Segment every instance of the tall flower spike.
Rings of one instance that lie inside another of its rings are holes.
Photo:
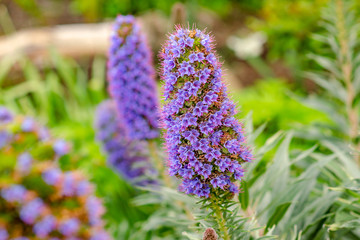
[[[124,119],[116,110],[115,102],[111,100],[107,100],[100,104],[97,109],[95,119],[95,127],[97,132],[96,134],[97,140],[101,142],[105,151],[108,156],[108,163],[126,179],[141,185],[148,183],[148,181],[137,181],[139,177],[143,177],[146,175],[151,173],[151,169],[147,156],[146,158],[147,153],[143,152],[146,147],[146,142],[142,141],[131,141],[127,136],[127,130],[128,130],[124,124]]]
[[[158,116],[157,111],[158,106],[155,81],[154,76],[154,68],[152,62],[152,55],[145,38],[138,24],[133,16],[118,16],[115,22],[111,38],[111,44],[109,53],[108,68],[109,91],[112,97],[115,99],[118,111],[124,116],[126,126],[129,131],[129,138],[138,140],[151,139],[158,137],[159,133],[158,126]]]
[[[241,180],[243,173],[242,163],[251,161],[252,157],[251,153],[245,145],[245,140],[240,123],[234,118],[235,112],[235,104],[227,97],[226,87],[222,81],[221,65],[214,51],[211,37],[199,30],[177,28],[175,32],[171,34],[160,55],[162,59],[162,77],[165,82],[164,95],[166,102],[162,112],[164,127],[167,131],[165,136],[169,157],[169,168],[170,174],[182,179],[181,190],[188,194],[209,198],[211,193],[218,194],[229,192],[234,193],[238,192],[238,187],[233,183],[237,180]]]

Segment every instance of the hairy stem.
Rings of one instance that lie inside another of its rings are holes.
[[[218,203],[215,197],[213,202],[212,200],[211,208],[215,214],[215,219],[219,227],[220,232],[219,235],[225,240],[230,240],[230,237],[228,229],[226,225],[226,222],[219,204],[219,201]]]
[[[336,0],[336,12],[338,20],[337,22],[337,26],[339,33],[339,40],[341,52],[339,59],[341,63],[341,68],[343,76],[347,91],[346,108],[347,115],[349,122],[350,126],[349,131],[349,137],[354,144],[359,133],[358,118],[358,110],[357,106],[353,104],[356,96],[355,88],[354,88],[352,80],[353,76],[352,75],[353,63],[349,51],[348,34],[346,30],[344,15],[344,4],[342,0]],[[358,153],[355,159],[360,165],[360,156]],[[360,151],[360,142],[356,148],[357,151]]]

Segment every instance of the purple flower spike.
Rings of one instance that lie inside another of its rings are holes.
[[[152,55],[145,38],[136,20],[133,16],[118,16],[115,22],[111,38],[111,46],[109,51],[108,70],[109,91],[113,98],[115,99],[118,111],[124,116],[125,124],[129,131],[129,137],[132,139],[142,140],[155,138],[159,136],[158,123],[158,116],[157,112],[158,106],[155,81],[154,76],[154,68],[152,64]]]
[[[186,193],[207,198],[213,193],[238,192],[238,188],[233,182],[240,180],[243,175],[242,163],[252,161],[251,151],[245,145],[245,140],[241,124],[234,118],[235,112],[235,104],[227,97],[226,88],[222,80],[221,65],[215,53],[210,35],[195,29],[184,29],[178,28],[170,37],[160,55],[162,59],[162,77],[165,83],[164,90],[164,95],[166,102],[162,112],[163,125],[167,132],[165,136],[169,155],[169,173],[183,180],[180,189]]]
[[[143,176],[148,172],[152,171],[147,157],[145,157],[146,153],[141,152],[146,148],[146,143],[139,141],[132,141],[127,136],[127,129],[124,123],[124,119],[119,112],[116,111],[115,101],[107,100],[98,106],[96,113],[96,118],[95,127],[97,131],[97,138],[103,145],[105,151],[108,156],[108,163],[125,178],[130,181],[136,181],[136,178]],[[136,183],[142,185],[147,184],[147,181],[141,181]]]

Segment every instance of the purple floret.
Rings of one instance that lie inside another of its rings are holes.
[[[20,155],[19,156],[17,160],[17,169],[20,173],[25,174],[26,174],[30,171],[31,165],[33,160],[31,155],[27,152],[24,153]]]
[[[53,216],[49,215],[50,216],[47,216],[38,222],[34,225],[33,230],[37,237],[40,238],[46,238],[48,235],[50,233],[55,229],[56,225],[56,220]]]
[[[1,197],[5,199],[8,202],[16,202],[20,203],[24,202],[25,198],[25,195],[27,191],[26,188],[21,185],[14,184],[7,188],[5,188],[1,190]]]
[[[76,234],[78,231],[80,226],[80,222],[79,220],[75,218],[72,218],[65,221],[61,224],[60,225],[58,230],[64,235],[67,237],[69,237]]]
[[[130,181],[135,182],[141,185],[148,183],[147,181],[137,181],[137,178],[144,176],[149,172],[153,172],[145,153],[143,152],[146,147],[145,142],[129,140],[127,129],[124,123],[124,119],[121,114],[117,111],[115,102],[111,100],[107,100],[100,104],[97,109],[95,119],[96,137],[102,144],[105,151],[108,156],[108,164],[111,166],[125,178]]]
[[[13,116],[10,111],[6,108],[2,106],[0,106],[0,124],[5,124],[11,122],[13,120]]]
[[[109,92],[114,99],[116,103],[117,110],[124,116],[124,123],[129,131],[129,138],[139,140],[156,138],[159,134],[158,125],[158,113],[157,115],[158,106],[155,80],[154,75],[154,68],[152,62],[152,55],[145,38],[136,20],[133,16],[118,16],[113,27],[113,31],[111,37],[111,44],[109,52],[108,67]]]
[[[53,168],[46,170],[42,175],[43,180],[49,185],[50,185],[54,186],[58,184],[61,178],[62,174],[61,170],[56,168]]]
[[[30,132],[35,130],[35,124],[36,124],[34,120],[32,118],[28,117],[26,117],[23,121],[21,125],[21,130],[25,132]]]
[[[88,214],[89,221],[90,225],[98,225],[100,222],[101,224],[101,217],[104,212],[104,209],[100,200],[101,199],[99,199],[95,197],[89,197],[86,202],[86,206]]]
[[[20,210],[20,216],[21,220],[27,224],[33,224],[35,221],[40,215],[44,207],[44,203],[43,202],[40,198],[37,198],[25,204]]]
[[[71,172],[66,172],[64,176],[64,177],[61,188],[63,196],[74,196],[76,193],[76,185],[77,183],[74,174]]]
[[[241,164],[252,160],[251,152],[246,146],[241,124],[234,117],[236,110],[234,103],[228,99],[225,86],[222,80],[221,65],[214,51],[211,37],[207,34],[196,29],[186,29],[178,28],[171,36],[160,54],[162,59],[162,78],[164,82],[164,96],[166,101],[162,113],[163,125],[167,132],[165,136],[169,157],[169,173],[183,180],[180,189],[186,193],[208,198],[212,192],[229,192],[234,193],[238,192],[238,187],[233,183],[237,180],[241,180],[244,171]]]
[[[8,240],[8,238],[9,236],[7,231],[5,231],[7,230],[0,227],[0,240]]]
[[[6,131],[0,130],[0,149],[6,146],[6,145],[10,139],[11,138],[11,134],[10,133]]]
[[[111,240],[112,238],[104,231],[99,231],[95,233],[94,233],[92,237],[91,236],[90,240]]]
[[[66,141],[62,140],[57,140],[56,142],[55,140],[55,144],[54,142],[53,148],[55,152],[58,156],[62,156],[68,153],[70,149],[70,147],[68,143]]]

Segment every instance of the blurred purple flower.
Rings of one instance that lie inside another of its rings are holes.
[[[143,152],[146,147],[145,143],[137,140],[133,141],[128,138],[127,129],[124,123],[124,119],[120,113],[116,111],[115,101],[107,100],[100,104],[97,109],[95,118],[96,137],[103,145],[103,147],[108,156],[108,163],[113,167],[126,179],[141,185],[148,183],[146,180],[138,182],[136,182],[137,178],[143,176],[148,172],[153,171],[148,161],[148,159]]]
[[[30,171],[31,165],[33,160],[31,155],[27,152],[24,153],[18,156],[17,163],[17,169],[20,173],[25,174],[26,174]]]
[[[68,153],[69,153],[70,148],[69,144],[65,141],[63,140],[58,140],[53,144],[53,148],[55,152],[58,156],[62,156]]]
[[[21,220],[27,224],[33,224],[38,217],[39,217],[41,213],[44,208],[44,204],[42,200],[39,198],[34,198],[36,199],[32,200],[21,207],[20,212],[20,216]]]
[[[44,181],[48,184],[53,186],[57,185],[60,181],[62,174],[62,173],[59,169],[55,168],[51,168],[42,173],[42,177]]]
[[[0,149],[4,147],[7,144],[11,137],[10,133],[9,133],[6,131],[0,130]]]
[[[51,215],[49,215],[47,216],[38,222],[34,225],[33,230],[37,237],[40,238],[47,238],[49,233],[53,231],[55,229],[56,225],[56,219]]]
[[[58,229],[61,233],[67,237],[69,237],[75,234],[76,234],[79,229],[80,225],[80,221],[79,220],[75,218],[70,218],[72,219],[69,219],[60,224],[59,229]]]
[[[98,225],[101,221],[101,217],[104,212],[104,207],[103,209],[102,203],[99,198],[93,197],[91,197],[86,200],[86,206],[89,218],[89,223],[92,225]]]
[[[8,240],[9,234],[8,236],[8,232],[4,228],[0,227],[0,240]]]
[[[124,123],[129,132],[129,138],[139,140],[156,138],[159,134],[158,125],[158,117],[157,110],[158,106],[156,90],[156,85],[154,77],[154,68],[152,62],[152,55],[144,35],[141,30],[136,20],[133,16],[118,16],[113,27],[111,38],[111,44],[109,52],[108,69],[109,92],[116,102],[117,110],[121,113],[124,118]]]
[[[21,125],[21,130],[25,132],[30,132],[34,130],[35,128],[35,122],[32,118],[28,117],[26,117],[23,121]]]
[[[11,122],[13,120],[13,116],[10,111],[6,108],[2,106],[0,106],[0,124],[5,124]]]
[[[22,203],[25,199],[25,195],[27,191],[26,188],[21,185],[14,184],[7,188],[5,188],[1,190],[1,196],[8,202],[15,202]]]

